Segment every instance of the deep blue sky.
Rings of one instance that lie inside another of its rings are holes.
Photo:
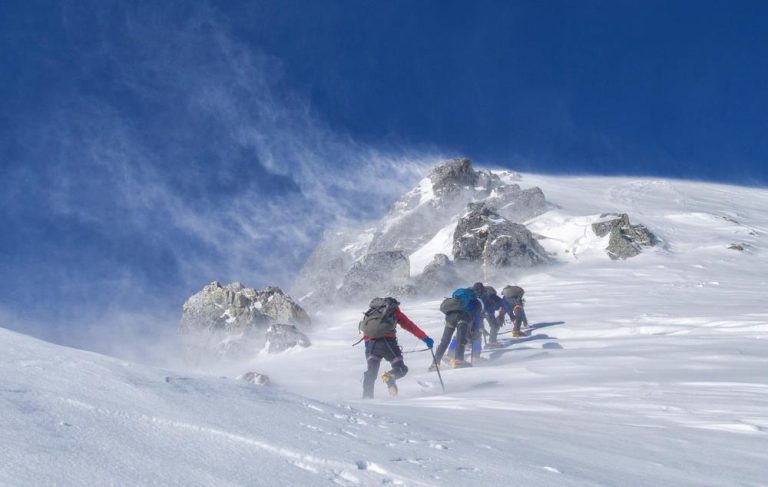
[[[577,2],[309,1],[186,2],[26,1],[0,3],[0,271],[0,324],[22,328],[28,323],[54,323],[60,329],[120,316],[138,308],[174,316],[184,297],[213,278],[242,280],[257,287],[274,281],[286,286],[327,222],[376,216],[403,189],[411,185],[435,156],[464,155],[483,163],[539,172],[678,177],[757,185],[768,184],[768,55],[768,5],[764,2]],[[368,173],[390,178],[371,191]]]

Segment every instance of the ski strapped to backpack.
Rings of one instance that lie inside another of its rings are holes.
[[[375,298],[370,302],[369,307],[359,325],[360,332],[365,336],[373,339],[393,335],[396,331],[396,320],[395,313],[400,303],[394,298],[389,297],[385,298]]]

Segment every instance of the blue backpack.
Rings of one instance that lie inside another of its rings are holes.
[[[452,293],[452,297],[461,300],[462,303],[466,311],[471,313],[474,307],[471,303],[472,301],[477,299],[476,293],[470,288],[459,288]]]

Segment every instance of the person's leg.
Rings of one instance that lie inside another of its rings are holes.
[[[377,343],[381,340],[373,339],[366,342],[365,352],[367,363],[367,369],[364,375],[363,392],[363,398],[374,398],[374,385],[380,367],[380,363],[382,359],[382,355],[378,355],[380,352]]]
[[[456,344],[454,356],[455,360],[460,362],[464,362],[464,357],[465,347],[467,339],[468,328],[468,324],[465,320],[458,323],[456,330],[456,339],[455,337]]]
[[[492,313],[486,315],[486,319],[488,322],[490,330],[489,343],[493,344],[497,343],[497,339],[500,326],[499,325],[495,315]]]
[[[396,338],[385,338],[384,342],[387,348],[384,358],[390,362],[392,369],[386,373],[394,379],[398,379],[403,377],[408,373],[408,368],[404,363],[402,354]]]
[[[471,352],[473,361],[480,357],[480,353],[482,349],[482,329],[477,329],[474,334],[474,335],[471,347]]]
[[[439,364],[440,361],[448,348],[450,342],[456,328],[453,326],[446,320],[446,324],[439,344],[435,352],[435,362]]]
[[[521,325],[523,321],[524,313],[523,309],[520,305],[516,305],[513,309],[513,336],[517,337],[521,336],[520,329],[521,329]]]

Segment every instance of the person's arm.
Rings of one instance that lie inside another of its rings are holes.
[[[403,328],[411,333],[418,338],[422,340],[428,338],[425,332],[421,329],[403,313],[402,313],[398,307],[395,312],[395,317],[398,324]]]

